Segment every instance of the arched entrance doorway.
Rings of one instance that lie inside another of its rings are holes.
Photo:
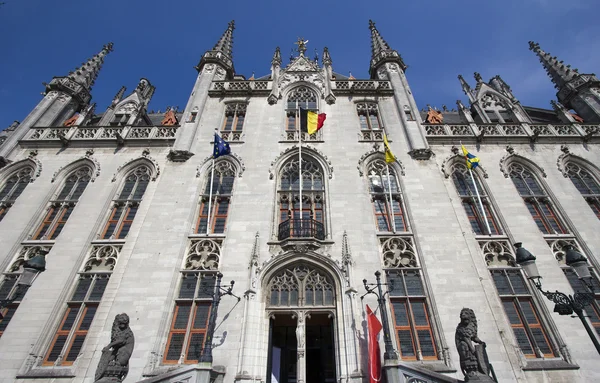
[[[324,270],[302,263],[287,266],[274,274],[268,282],[266,292],[266,304],[270,318],[267,375],[267,383],[332,383],[336,381],[334,314],[336,309],[336,297],[334,284],[330,275]]]

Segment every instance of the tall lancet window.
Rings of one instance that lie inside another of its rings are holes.
[[[538,227],[543,234],[568,234],[568,229],[557,213],[550,198],[545,190],[532,171],[522,164],[518,163],[512,163],[509,167],[510,176],[514,184]]]
[[[137,212],[138,208],[151,178],[151,169],[146,165],[140,165],[128,173],[120,191],[115,197],[113,201],[113,206],[109,214],[108,220],[101,233],[101,239],[124,239],[127,235]]]
[[[235,177],[235,168],[233,164],[226,160],[220,160],[215,163],[214,173],[211,177],[212,169],[207,172],[204,189],[200,199],[200,206],[198,216],[195,227],[195,233],[200,234],[207,234],[208,222],[211,226],[208,230],[208,234],[221,234],[225,232],[226,225],[232,196]],[[212,194],[211,191],[211,179],[212,177]]]
[[[33,168],[27,166],[15,172],[4,182],[0,188],[0,222],[24,190],[27,185],[31,182],[33,172]]]
[[[300,108],[304,109],[318,111],[317,96],[309,87],[301,86],[296,88],[289,94],[287,99],[286,114],[287,117],[286,122],[286,131],[295,131],[298,129]]]
[[[88,166],[82,166],[70,174],[66,179],[60,191],[51,202],[42,221],[32,237],[35,240],[48,239],[53,240],[57,238],[73,211],[80,197],[90,181],[92,174],[92,169]]]
[[[298,155],[286,162],[281,169],[278,188],[279,220],[279,227],[278,238],[282,240],[291,237],[307,237],[325,240],[325,210],[324,201],[325,197],[324,174],[320,164],[312,157],[304,155],[302,159],[301,171]],[[302,176],[302,182],[300,182],[300,172]]]
[[[473,178],[472,178],[466,165],[462,163],[455,163],[452,169],[452,177],[453,181],[471,225],[472,230],[478,235],[483,235],[487,234],[496,235],[502,234],[499,224],[491,206],[486,190],[482,185],[476,170],[473,171]],[[476,191],[478,191],[485,214],[482,211]],[[485,221],[486,217],[490,230],[489,234]],[[472,182],[474,178],[476,185]]]
[[[588,171],[577,164],[570,161],[566,166],[567,175],[584,198],[596,216],[600,219],[600,184],[596,178]]]
[[[371,162],[368,167],[369,190],[375,216],[378,231],[383,232],[404,232],[408,231],[399,185],[394,168],[381,159],[378,159]]]

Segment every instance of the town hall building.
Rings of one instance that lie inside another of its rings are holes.
[[[212,48],[202,54],[196,68],[198,74],[185,108],[154,112],[147,109],[155,90],[151,79],[141,78],[132,91],[121,87],[106,110],[97,110],[90,91],[104,64],[109,65],[112,42],[70,74],[51,78],[40,101],[25,118],[0,133],[0,383],[156,382],[293,383],[370,382],[367,304],[384,325],[379,344],[387,382],[462,382],[472,365],[478,378],[501,382],[592,382],[600,380],[600,83],[594,74],[580,73],[530,41],[529,46],[558,90],[551,109],[524,106],[499,74],[486,81],[476,72],[473,81],[457,76],[468,101],[457,101],[454,109],[418,106],[413,97],[402,56],[388,44],[370,20],[371,50],[369,78],[361,79],[335,72],[335,52],[324,49],[320,57],[309,57],[304,39],[297,40],[295,54],[285,64],[278,46],[265,61],[264,75],[246,78],[233,69],[233,20]],[[323,128],[311,133],[300,129],[304,110],[327,115]],[[214,141],[223,139],[231,153],[213,157]],[[469,323],[470,336],[464,341],[456,327],[462,320]],[[584,264],[592,277],[580,279],[572,266]],[[481,164],[468,166],[461,145]],[[528,272],[534,254],[541,279]],[[477,352],[460,347],[461,342],[477,345]],[[567,300],[559,301],[554,291],[564,292]],[[475,314],[463,318],[463,307]]]

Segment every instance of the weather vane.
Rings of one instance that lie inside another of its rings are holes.
[[[304,40],[303,38],[299,37],[297,42],[294,44],[298,45],[297,51],[303,56],[306,51],[307,50],[306,45],[308,42],[308,40]]]

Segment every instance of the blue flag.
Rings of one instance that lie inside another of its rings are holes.
[[[230,149],[229,143],[224,140],[216,133],[215,132],[214,143],[214,147],[213,158],[215,159],[221,156],[230,154],[231,150]]]

